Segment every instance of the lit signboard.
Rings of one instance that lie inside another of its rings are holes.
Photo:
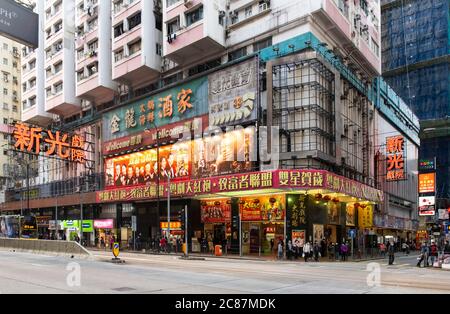
[[[428,173],[424,174],[419,174],[419,193],[433,193],[435,192],[435,188],[436,174],[434,173]]]
[[[19,42],[27,46],[36,47],[38,46],[39,31],[39,17],[36,13],[12,0],[2,0],[0,3],[0,34],[11,39]]]
[[[393,137],[388,137],[386,140],[386,157],[387,155],[386,164],[386,171],[387,169],[386,180],[389,181],[397,181],[406,180],[405,149],[405,140],[403,136],[395,136]]]

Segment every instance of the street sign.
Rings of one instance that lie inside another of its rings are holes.
[[[137,231],[137,218],[136,216],[132,216],[132,231],[135,232]]]
[[[350,229],[349,232],[349,237],[353,239],[356,237],[356,229]]]
[[[120,252],[120,248],[119,243],[114,243],[113,246],[113,254],[116,259],[119,256]]]

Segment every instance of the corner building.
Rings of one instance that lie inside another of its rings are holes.
[[[417,119],[402,101],[379,76],[381,72],[380,49],[380,8],[376,1],[297,1],[291,0],[253,1],[182,1],[166,0],[160,2],[122,0],[111,3],[111,33],[94,30],[107,25],[103,2],[75,1],[78,13],[75,18],[80,34],[71,46],[63,46],[65,52],[71,49],[75,58],[65,53],[63,62],[70,62],[77,72],[72,80],[66,80],[63,67],[63,88],[73,85],[75,99],[66,100],[50,111],[49,102],[39,101],[26,112],[28,121],[45,121],[54,113],[62,128],[75,131],[86,127],[93,136],[93,189],[79,194],[77,188],[81,169],[66,169],[47,178],[36,178],[36,188],[57,182],[74,182],[55,204],[53,191],[30,201],[34,211],[46,213],[53,219],[56,206],[63,228],[75,228],[67,221],[79,218],[80,204],[84,204],[84,217],[93,221],[89,239],[92,246],[100,236],[107,242],[113,234],[125,247],[132,235],[133,215],[136,219],[141,248],[149,248],[152,241],[170,230],[174,236],[184,237],[183,208],[189,210],[187,223],[189,248],[192,252],[210,251],[215,244],[224,245],[229,254],[275,255],[277,240],[319,241],[323,239],[336,243],[353,240],[354,248],[364,251],[389,237],[407,239],[414,228],[417,217],[417,152],[419,145]],[[404,162],[397,164],[400,181],[385,182],[388,174],[386,139],[395,136],[403,138],[401,150],[409,149]],[[20,208],[20,201],[6,203],[5,212],[12,213]],[[111,65],[107,61],[108,44],[112,49]]]

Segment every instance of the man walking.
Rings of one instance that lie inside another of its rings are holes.
[[[395,257],[395,247],[393,242],[391,242],[388,249],[389,259],[389,265],[393,265]]]

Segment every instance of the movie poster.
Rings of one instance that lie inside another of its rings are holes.
[[[346,225],[349,226],[355,226],[355,208],[353,204],[347,203],[346,206]]]
[[[329,201],[327,205],[328,223],[331,224],[336,224],[338,225],[340,221],[340,209],[341,205],[340,203],[336,203],[332,201]]]
[[[318,225],[314,224],[313,227],[314,243],[316,243],[320,244],[321,240],[325,238],[324,233],[324,225]]]
[[[231,174],[236,173],[249,172],[255,169],[256,154],[255,139],[254,140],[255,133],[253,128],[249,129],[234,131],[212,136],[208,136],[204,138],[195,140],[193,150],[193,178],[199,178]]]
[[[157,149],[153,149],[145,151],[122,156],[106,160],[105,168],[107,186],[120,187],[127,187],[132,186],[145,185],[152,182],[156,182],[158,178],[163,181],[167,181],[169,176],[171,180],[185,179],[190,177],[191,169],[191,142],[183,142],[172,145],[163,147]],[[159,163],[157,158],[159,153]]]
[[[306,235],[306,231],[304,230],[292,230],[292,242],[294,246],[299,247],[303,247],[305,243]]]
[[[284,195],[275,195],[271,196],[266,196],[254,198],[245,198],[241,199],[240,204],[240,208],[241,216],[243,221],[259,221],[276,222],[280,222],[284,221],[285,209],[285,199]]]
[[[201,200],[201,219],[203,223],[225,223],[231,221],[231,200]]]

